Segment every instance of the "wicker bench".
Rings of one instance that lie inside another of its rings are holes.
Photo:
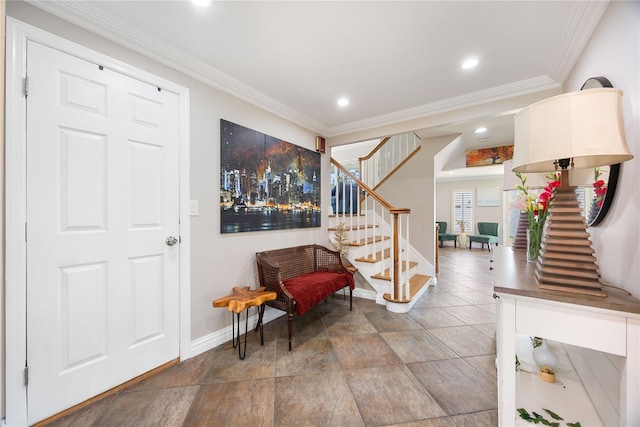
[[[338,290],[349,287],[350,311],[352,307],[352,294],[354,287],[353,270],[346,268],[342,262],[339,252],[333,251],[322,246],[312,244],[260,252],[256,253],[256,257],[260,286],[277,293],[277,299],[265,302],[267,305],[286,312],[288,316],[288,327],[289,351],[292,347],[292,324],[294,315],[301,316],[309,310],[319,302],[325,300]]]

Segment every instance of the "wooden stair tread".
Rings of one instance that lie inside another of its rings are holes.
[[[353,226],[345,226],[344,230],[347,231],[353,231],[357,230],[370,229],[374,228],[374,226],[372,225],[357,225]],[[330,227],[329,226],[328,231],[336,231],[338,227]],[[378,228],[380,226],[376,225],[375,227]]]
[[[383,272],[375,274],[370,277],[383,280],[391,280],[390,271],[390,269],[385,269]],[[409,269],[410,269],[418,265],[418,263],[414,261],[410,261],[409,264]],[[402,273],[406,273],[406,269],[404,263],[402,263],[401,270]]]
[[[370,237],[366,239],[361,239],[357,241],[353,241],[348,243],[349,246],[364,246],[369,244],[376,243],[380,242],[384,240],[388,240],[391,238],[388,236],[373,236],[375,237]]]
[[[371,263],[379,262],[383,260],[384,259],[390,258],[391,254],[391,250],[392,249],[388,248],[383,251],[379,251],[367,257],[364,257],[356,258],[355,261]]]
[[[409,282],[410,292],[410,299],[401,298],[403,299],[392,299],[389,293],[384,294],[383,298],[387,301],[399,303],[407,303],[411,302],[415,295],[430,281],[432,277],[420,274],[416,274],[410,278]]]

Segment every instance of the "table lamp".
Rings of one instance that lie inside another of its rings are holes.
[[[627,147],[623,125],[621,107],[622,91],[612,88],[596,88],[567,93],[546,99],[533,104],[516,114],[514,140],[513,172],[530,173],[561,171],[561,185],[555,190],[535,272],[538,288],[605,297],[594,251],[591,247],[590,237],[585,220],[581,213],[575,189],[569,185],[569,170],[591,168],[619,163],[634,158]]]

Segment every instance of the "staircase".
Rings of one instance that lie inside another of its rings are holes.
[[[393,175],[420,150],[419,140],[414,134],[408,134],[382,140],[367,156],[360,158],[360,170],[348,170],[332,157],[332,214],[329,218],[329,236],[336,249],[342,251],[348,261],[358,270],[358,274],[370,285],[373,290],[361,288],[354,291],[355,295],[376,300],[378,304],[385,305],[389,311],[400,313],[408,312],[423,293],[436,282],[432,266],[410,245],[410,208],[397,208],[381,197],[376,191],[384,182],[393,179]]]

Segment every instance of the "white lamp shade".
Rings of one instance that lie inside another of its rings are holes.
[[[568,93],[546,99],[533,104],[516,114],[515,119],[513,172],[550,172],[556,170],[555,162],[560,159],[572,158],[576,169],[589,168],[620,163],[633,158],[626,143],[621,110],[622,91],[614,88],[595,88]]]
[[[583,169],[572,171],[569,177],[569,186],[587,187],[591,187],[595,179],[593,169]],[[516,190],[516,186],[522,183],[512,170],[513,166],[513,160],[508,160],[503,162],[504,168],[503,191],[509,191]],[[523,173],[526,177],[526,184],[529,189],[533,190],[545,188],[548,185],[549,181],[546,177],[550,172],[545,173]],[[603,176],[608,177],[608,168],[605,167],[606,171]]]

